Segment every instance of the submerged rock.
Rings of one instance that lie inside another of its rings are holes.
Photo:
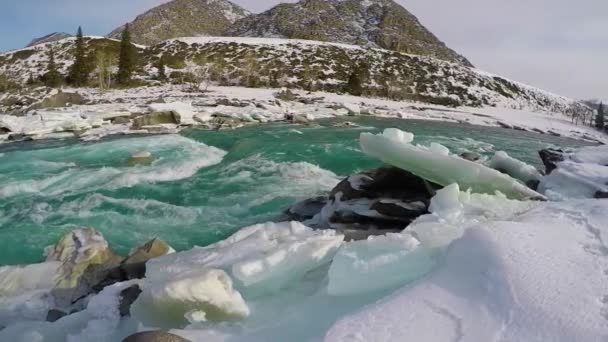
[[[134,154],[129,158],[128,163],[129,166],[146,165],[147,165],[151,164],[153,160],[153,155],[149,152],[139,152]]]
[[[123,342],[192,342],[189,340],[181,337],[164,331],[154,331],[142,332],[131,335],[121,341]]]
[[[63,317],[67,316],[68,314],[60,310],[56,309],[52,309],[50,310],[49,310],[46,317],[46,321],[49,322],[55,322]]]

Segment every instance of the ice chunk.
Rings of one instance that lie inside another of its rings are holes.
[[[438,143],[433,142],[432,144],[431,142],[429,149],[431,152],[439,154],[439,155],[448,156],[450,152],[450,150],[446,147]]]
[[[196,248],[189,251],[162,257],[149,262],[146,274],[148,278],[154,280],[160,278],[170,278],[190,269],[215,268],[223,269],[230,273],[238,282],[239,286],[262,288],[268,291],[277,290],[289,282],[297,280],[309,271],[329,262],[343,241],[344,236],[333,231],[316,231],[297,222],[286,222],[282,223],[267,223],[244,228],[225,240],[203,248]]]
[[[457,183],[454,183],[438,191],[431,201],[429,208],[430,212],[448,220],[452,220],[463,214],[464,207],[460,199],[460,189]]]
[[[497,171],[484,166],[458,157],[441,155],[425,149],[414,146],[409,143],[411,134],[395,129],[388,129],[382,134],[375,135],[370,133],[362,133],[360,139],[361,146],[364,153],[397,167],[401,168],[434,183],[445,186],[455,183],[459,184],[462,189],[470,189],[474,192],[492,194],[500,192],[511,198],[518,199],[543,198],[542,195],[528,188],[516,180]]]
[[[238,291],[234,290],[231,278],[226,272],[216,269],[194,269],[186,273],[160,281],[145,281],[143,292],[132,308],[134,316],[145,324],[165,328],[184,326],[194,317],[203,317],[210,321],[219,321],[239,319],[248,316],[250,312],[247,305]]]
[[[351,242],[343,246],[336,255],[329,270],[329,278],[328,291],[330,295],[353,295],[393,288],[419,278],[430,270],[434,264],[434,260],[428,250],[418,249],[419,243],[415,238],[408,234],[388,234],[384,236],[371,237],[367,240]]]
[[[542,176],[535,167],[511,157],[505,151],[497,151],[490,162],[490,167],[505,173],[512,177],[520,180],[525,183],[532,181],[539,181]]]
[[[384,137],[393,141],[402,143],[407,144],[412,143],[414,139],[414,134],[407,132],[394,128],[387,128],[386,130],[385,128],[383,135]]]

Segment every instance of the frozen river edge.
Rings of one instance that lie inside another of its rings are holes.
[[[435,183],[427,214],[418,217],[403,231],[351,242],[338,230],[314,230],[299,222],[266,223],[242,229],[229,238],[206,247],[178,253],[159,240],[132,251],[126,259],[115,255],[100,234],[91,228],[74,231],[46,251],[47,263],[1,269],[0,316],[1,340],[70,341],[116,341],[137,331],[167,329],[192,341],[259,340],[398,341],[407,335],[422,341],[464,340],[601,341],[608,336],[605,311],[607,257],[605,240],[608,203],[600,197],[608,191],[608,151],[605,146],[584,148],[574,152],[557,152],[546,160],[553,164],[544,176],[505,154],[497,153],[491,164],[521,181],[536,179],[539,193],[524,189],[516,180],[476,162],[463,161],[441,145],[413,146],[411,134],[390,128],[380,135],[361,134],[362,151]],[[323,220],[331,209],[344,209],[343,195],[335,194],[334,201],[314,220]],[[99,279],[90,275],[91,264],[107,283],[87,290],[86,285],[99,284]],[[367,185],[362,177],[346,180],[356,191]],[[67,316],[49,320],[49,314],[58,310]],[[452,171],[429,174],[429,170],[458,168]],[[352,210],[377,215],[355,204]],[[552,201],[529,201],[539,195]],[[390,202],[402,206],[415,204]],[[573,318],[572,309],[581,314]]]

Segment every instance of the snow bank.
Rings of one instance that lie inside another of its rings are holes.
[[[351,242],[342,247],[334,258],[328,273],[329,278],[328,291],[329,295],[351,295],[389,289],[419,278],[430,270],[434,265],[434,259],[429,252],[418,248],[420,244],[414,237],[408,234],[388,234],[384,236],[371,237],[367,240]]]
[[[606,270],[608,266],[605,250],[604,236],[608,231],[605,223],[608,218],[608,202],[588,200],[568,203],[546,203],[531,212],[516,217],[509,221],[496,221],[478,225],[466,231],[463,237],[451,245],[440,268],[411,287],[405,288],[386,299],[338,321],[327,333],[326,341],[447,341],[452,340],[475,341],[600,341],[608,338],[608,327],[605,323]]]
[[[557,164],[557,169],[547,176],[543,177],[539,186],[539,190],[553,200],[564,200],[570,198],[594,198],[599,192],[608,193],[608,146],[603,145],[594,147],[587,147],[580,149],[573,153],[564,155],[566,160]]]
[[[396,129],[390,129],[381,134],[376,135],[369,133],[362,133],[360,139],[361,146],[364,153],[397,167],[401,168],[434,183],[446,186],[456,182],[464,189],[470,189],[474,192],[490,194],[500,192],[511,198],[517,199],[536,198],[543,198],[540,194],[528,188],[514,179],[497,171],[484,166],[461,158],[414,146],[408,143],[409,137],[406,133],[399,135]],[[401,139],[402,135],[408,139]]]

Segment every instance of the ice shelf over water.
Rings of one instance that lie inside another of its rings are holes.
[[[410,134],[394,129],[388,129],[382,134],[361,133],[360,141],[363,152],[392,165],[403,169],[425,179],[444,186],[454,183],[458,183],[462,189],[470,189],[474,192],[490,194],[500,192],[511,198],[517,199],[542,198],[542,195],[530,189],[516,180],[506,175],[477,163],[466,160],[456,156],[446,155],[445,150],[436,145],[429,149],[415,146],[411,144],[413,138]]]

